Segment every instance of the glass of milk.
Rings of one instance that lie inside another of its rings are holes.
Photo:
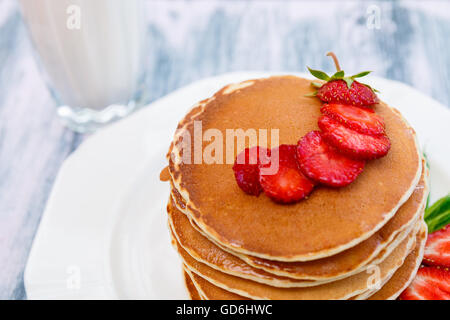
[[[127,115],[137,107],[142,89],[144,73],[143,59],[144,49],[143,40],[144,36],[143,5],[142,0],[20,0],[23,14],[37,52],[37,57],[44,70],[45,77],[58,104],[58,114],[67,126],[78,132],[88,132]]]

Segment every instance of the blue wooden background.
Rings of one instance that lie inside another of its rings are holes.
[[[348,72],[375,70],[375,75],[402,81],[415,87],[446,105],[450,106],[450,2],[444,1],[285,1],[155,1],[147,0],[148,21],[146,38],[151,48],[144,67],[148,69],[146,99],[150,102],[194,80],[230,71],[252,70],[305,71],[305,64],[330,71],[334,68],[325,53],[332,50],[340,56],[341,63]],[[31,245],[55,177],[62,162],[86,137],[64,129],[55,113],[55,105],[33,60],[31,46],[15,0],[0,0],[0,299],[19,299],[26,298],[23,282],[23,272]]]

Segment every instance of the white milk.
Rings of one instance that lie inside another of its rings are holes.
[[[113,104],[127,104],[134,96],[138,88],[142,70],[143,40],[142,3],[138,0],[20,0],[23,12],[35,46],[54,90],[60,102],[74,108],[86,108],[99,110]]]

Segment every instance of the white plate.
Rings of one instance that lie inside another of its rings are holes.
[[[271,75],[267,73],[233,73],[199,81],[174,92],[127,118],[96,133],[80,146],[64,163],[57,177],[32,248],[25,273],[25,283],[28,299],[112,299],[116,298],[133,299],[183,299],[187,297],[183,284],[180,261],[170,243],[165,210],[169,194],[168,184],[159,182],[159,172],[166,164],[165,155],[178,121],[194,103],[210,96],[224,85],[234,82]],[[421,143],[428,156],[431,168],[431,183],[432,201],[448,193],[450,182],[450,169],[447,165],[450,154],[450,112],[444,106],[415,90],[401,83],[379,78],[370,77],[368,82],[382,92],[381,99],[398,108],[417,131]]]

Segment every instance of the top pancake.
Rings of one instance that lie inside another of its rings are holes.
[[[213,96],[193,108],[179,124],[179,129],[184,129],[194,137],[194,121],[202,121],[203,132],[209,129],[216,129],[223,133],[224,164],[187,164],[177,160],[181,158],[181,150],[173,143],[169,155],[169,170],[174,186],[186,202],[186,210],[201,229],[217,242],[234,251],[272,260],[287,261],[307,261],[329,256],[354,246],[366,239],[382,227],[408,198],[417,184],[421,173],[421,159],[414,132],[397,111],[382,103],[375,105],[375,111],[384,118],[387,133],[393,146],[387,156],[381,159],[368,162],[362,174],[349,186],[337,189],[322,187],[316,188],[309,198],[291,205],[279,205],[262,194],[258,197],[246,195],[236,184],[231,164],[225,164],[226,144],[226,129],[279,129],[279,144],[294,144],[309,131],[318,129],[317,122],[320,115],[320,103],[319,99],[304,96],[312,91],[310,81],[292,76],[285,76],[248,81],[241,84],[225,87]],[[211,142],[203,142],[203,150]],[[176,135],[174,141],[179,141],[181,137]],[[234,149],[234,156],[241,151]],[[259,141],[258,145],[265,145],[264,141]],[[190,152],[194,156],[194,145]]]

